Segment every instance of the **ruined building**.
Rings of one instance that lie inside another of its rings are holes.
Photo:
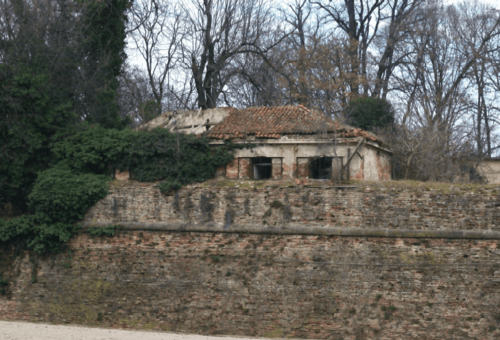
[[[222,145],[230,140],[233,144],[247,144],[251,147],[235,150],[235,159],[223,169],[219,169],[217,175],[237,179],[275,179],[290,178],[331,179],[335,181],[351,179],[377,181],[391,179],[390,157],[392,153],[380,138],[369,132],[337,122],[318,112],[299,105],[298,106],[260,107],[243,109],[223,108],[201,111],[197,110],[165,113],[139,128],[147,130],[159,127],[190,134],[207,134],[212,146]]]
[[[494,158],[488,158],[482,161],[479,165],[477,169],[478,173],[482,176],[485,181],[490,184],[500,184],[500,157],[496,157]]]

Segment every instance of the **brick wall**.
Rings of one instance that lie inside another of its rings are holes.
[[[85,233],[73,239],[65,252],[57,255],[41,256],[4,250],[0,252],[3,276],[9,281],[6,295],[0,297],[0,319],[21,320],[191,332],[201,334],[223,334],[324,339],[499,339],[500,268],[498,243],[494,241],[399,239],[221,233],[198,233],[155,231],[122,231],[116,237],[91,239]]]
[[[0,273],[9,282],[4,295],[0,295],[0,319],[21,320],[191,332],[201,334],[222,334],[325,339],[498,339],[500,335],[500,253],[499,221],[500,199],[496,188],[420,190],[395,188],[348,188],[292,186],[284,187],[271,182],[262,187],[245,187],[249,182],[239,181],[221,187],[208,183],[186,187],[173,196],[163,196],[150,184],[112,182],[111,193],[86,215],[87,223],[126,221],[127,228],[114,237],[92,238],[83,231],[69,242],[67,248],[60,254],[41,256],[8,248],[0,250]],[[322,235],[336,227],[345,230],[368,232],[381,227],[389,231],[407,230],[421,232],[420,237],[345,237]],[[463,239],[464,232],[476,232],[496,237],[484,240]],[[459,231],[457,238],[437,238],[433,231]],[[278,234],[294,228],[319,235]],[[188,232],[192,226],[213,228],[213,232]],[[151,230],[161,225],[178,230]],[[250,226],[259,226],[252,234]]]
[[[272,158],[272,174],[271,178],[276,180],[282,178],[282,172],[283,168],[282,167],[282,163],[283,159],[281,158]]]
[[[247,157],[243,158],[239,158],[238,160],[239,164],[239,171],[238,178],[243,179],[248,179],[253,178],[253,174],[252,163],[251,158],[245,158]]]
[[[297,178],[307,178],[309,175],[309,158],[297,158]]]
[[[154,184],[131,182],[113,182],[109,195],[93,207],[87,214],[85,220],[89,222],[116,223],[125,222],[148,223],[165,223],[173,225],[206,225],[215,227],[241,226],[302,227],[368,229],[419,230],[425,232],[448,230],[463,231],[477,230],[481,231],[500,231],[500,197],[495,188],[470,190],[461,188],[440,190],[404,189],[398,188],[348,187],[318,186],[325,182],[311,182],[310,186],[287,184],[281,187],[278,181],[267,181],[260,187],[251,187],[253,181],[228,181],[224,187],[212,186],[208,183],[184,187],[176,193],[169,196],[162,196]]]
[[[232,160],[226,165],[226,167],[225,174],[227,178],[233,178],[231,179],[238,178],[238,159],[236,158]]]

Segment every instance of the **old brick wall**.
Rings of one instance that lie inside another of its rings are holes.
[[[276,180],[282,178],[283,166],[282,168],[283,159],[281,158],[272,158],[272,174],[271,178]]]
[[[65,322],[101,326],[182,331],[204,334],[234,334],[273,337],[292,337],[324,339],[498,339],[500,335],[500,270],[498,242],[491,241],[360,238],[222,233],[192,233],[156,231],[122,231],[116,237],[93,239],[83,233],[72,240],[64,253],[46,257],[25,253],[1,252],[3,274],[9,281],[6,295],[0,297],[0,318],[60,323]]]
[[[253,174],[252,163],[251,158],[239,158],[238,161],[238,167],[239,169],[238,178],[243,179],[248,179],[253,178]]]
[[[238,178],[238,159],[236,158],[232,160],[226,165],[225,174],[227,178]]]
[[[39,255],[8,248],[0,250],[0,274],[8,281],[4,295],[0,295],[0,319],[22,320],[192,332],[202,334],[223,334],[326,339],[499,339],[500,333],[500,239],[498,235],[500,200],[497,188],[418,190],[395,188],[347,188],[267,185],[251,188],[242,181],[228,183],[223,187],[203,187],[211,183],[187,187],[171,196],[163,196],[150,184],[113,182],[111,193],[87,214],[86,223],[122,221],[126,227],[114,237],[92,238],[83,230],[69,242],[64,252],[54,255]],[[322,235],[334,227],[367,233],[375,229],[422,231],[419,237],[345,237]],[[477,231],[492,239],[464,239],[460,233],[449,238],[433,238],[439,230]],[[204,226],[215,231],[185,231],[193,226]],[[290,234],[299,229],[307,233],[303,235]],[[165,230],[151,230],[159,226]]]
[[[173,225],[205,225],[217,227],[246,226],[300,227],[305,226],[323,228],[328,227],[374,229],[372,228],[419,230],[423,231],[450,230],[466,231],[471,230],[500,231],[500,197],[496,188],[481,188],[473,190],[465,188],[438,190],[405,189],[399,188],[347,187],[341,188],[325,185],[321,186],[283,185],[272,181],[260,182],[261,187],[251,187],[253,181],[229,181],[226,186],[221,187],[204,184],[188,186],[169,196],[162,195],[154,184],[131,182],[114,182],[107,197],[94,206],[87,214],[85,220],[89,223],[97,222],[113,224],[123,222],[148,223],[165,223]]]

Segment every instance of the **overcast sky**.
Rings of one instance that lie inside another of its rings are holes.
[[[500,0],[481,0],[477,2],[480,2],[487,3],[492,5],[498,9],[500,9]],[[462,0],[445,0],[445,3],[457,3],[462,2]]]

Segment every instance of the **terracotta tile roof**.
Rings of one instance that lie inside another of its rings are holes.
[[[254,135],[258,138],[274,138],[279,139],[282,135],[295,134],[313,134],[323,132],[338,132],[340,137],[364,137],[374,141],[379,140],[376,136],[366,131],[337,123],[320,112],[309,109],[301,105],[296,106],[266,107],[258,107],[243,109],[232,109],[222,122],[217,125],[210,131],[208,137],[216,139],[223,139],[244,138],[248,135]]]

